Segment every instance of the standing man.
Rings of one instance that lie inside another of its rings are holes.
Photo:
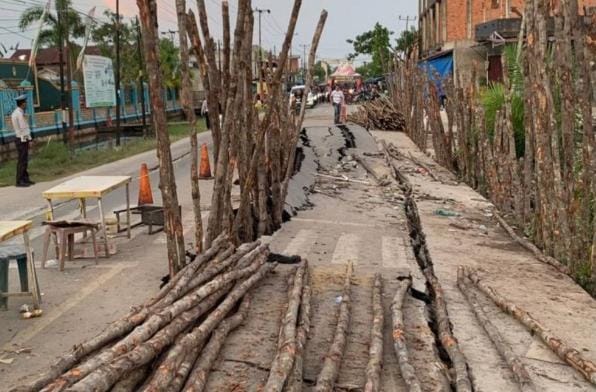
[[[207,98],[206,98],[202,101],[201,112],[201,117],[202,115],[205,119],[206,128],[207,130],[211,130],[209,116],[208,106],[207,102]]]
[[[331,94],[331,101],[333,105],[334,109],[334,123],[339,125],[340,121],[341,108],[344,103],[345,99],[343,92],[341,90],[339,85],[336,85],[335,89]]]
[[[29,144],[32,139],[31,136],[31,131],[25,115],[25,111],[27,106],[27,95],[21,95],[16,98],[16,102],[17,106],[11,115],[11,119],[16,139],[15,141],[18,154],[18,158],[16,176],[16,187],[27,187],[34,184],[34,182],[30,180],[27,168],[28,166],[28,160]]]

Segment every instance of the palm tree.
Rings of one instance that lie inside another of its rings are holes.
[[[39,40],[40,47],[51,47],[58,48],[60,45],[60,36],[62,35],[67,45],[69,56],[69,61],[73,64],[76,55],[75,50],[76,46],[71,43],[71,38],[80,38],[84,36],[85,32],[85,26],[81,19],[80,15],[72,6],[72,0],[55,0],[55,12],[50,12],[46,17],[44,25],[40,33]],[[35,5],[26,9],[21,15],[19,21],[19,28],[23,31],[33,25],[34,27],[41,17],[44,11],[44,5]],[[58,13],[62,9],[62,27],[58,22]],[[67,25],[67,31],[62,31],[64,25]]]

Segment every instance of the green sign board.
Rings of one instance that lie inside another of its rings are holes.
[[[116,99],[114,75],[112,60],[106,57],[91,55],[85,55],[83,62],[83,70],[85,89],[85,95],[86,107],[90,108],[103,107],[112,107],[116,105]]]

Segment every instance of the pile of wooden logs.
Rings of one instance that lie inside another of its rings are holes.
[[[405,131],[405,121],[403,115],[393,104],[389,98],[380,98],[375,100],[364,103],[353,113],[348,116],[348,121],[355,123],[369,129],[395,131]]]
[[[76,346],[67,354],[62,357],[45,373],[28,385],[14,388],[13,391],[137,391],[175,391],[184,390],[201,391],[205,389],[207,377],[228,333],[243,322],[249,307],[248,291],[275,267],[275,263],[268,263],[269,248],[258,241],[235,247],[224,234],[214,240],[211,247],[186,266],[167,283],[154,298],[143,305],[132,309],[127,316],[110,324],[102,333],[88,341]]]

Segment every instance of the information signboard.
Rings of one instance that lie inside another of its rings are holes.
[[[83,62],[83,70],[85,90],[85,99],[86,107],[90,108],[105,107],[112,107],[116,105],[116,100],[114,74],[112,60],[106,57],[91,55],[85,55]]]

